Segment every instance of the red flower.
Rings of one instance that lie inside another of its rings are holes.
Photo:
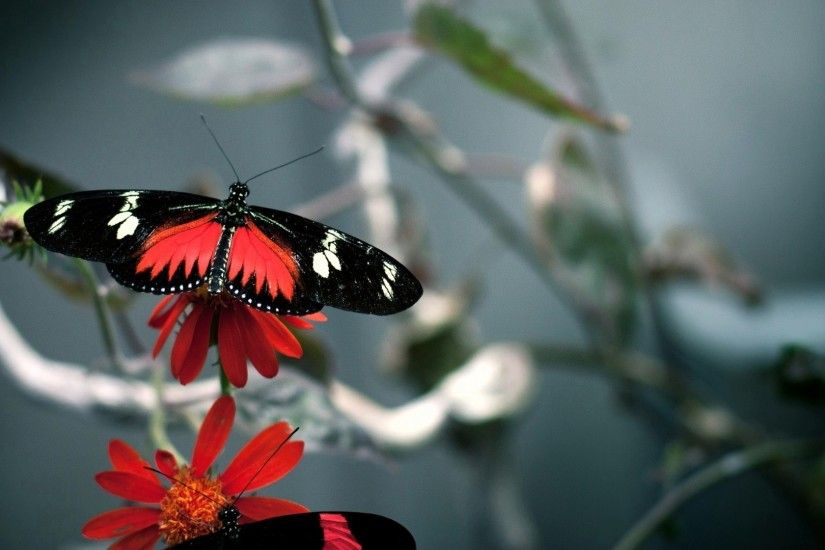
[[[204,366],[214,325],[219,357],[224,373],[231,384],[240,388],[247,383],[247,358],[257,370],[263,377],[272,378],[279,372],[276,352],[295,359],[302,355],[301,345],[283,322],[300,329],[310,329],[314,327],[307,320],[323,322],[327,318],[320,312],[300,317],[267,313],[247,306],[238,300],[227,295],[210,295],[204,290],[163,297],[152,312],[148,324],[160,331],[152,351],[154,358],[158,355],[179,319],[184,318],[171,352],[171,368],[173,376],[183,384],[187,384],[196,378]]]
[[[243,491],[252,491],[274,483],[288,473],[300,461],[304,445],[302,441],[286,441],[292,431],[286,422],[279,422],[262,431],[245,445],[220,476],[211,475],[208,471],[228,438],[234,420],[235,404],[231,397],[223,396],[212,405],[199,431],[192,455],[191,465],[179,465],[169,451],[158,450],[155,455],[157,469],[175,480],[167,488],[132,447],[120,440],[110,440],[109,454],[114,470],[98,473],[95,477],[98,484],[110,493],[127,500],[160,506],[133,506],[118,508],[92,518],[82,529],[83,536],[92,539],[120,538],[111,548],[122,550],[150,549],[161,537],[169,545],[217,531],[221,525],[217,514],[223,507],[234,503],[242,515],[240,523],[263,520],[272,517],[309,511],[304,506],[287,500],[260,496],[236,497]]]

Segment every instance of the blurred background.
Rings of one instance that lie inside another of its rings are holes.
[[[624,113],[632,124],[627,134],[602,138],[603,131],[568,125],[480,84],[446,56],[435,55],[412,73],[397,94],[428,112],[446,139],[490,165],[478,184],[529,232],[531,204],[522,174],[545,158],[567,131],[607,140],[593,155],[619,147],[631,217],[642,243],[656,243],[669,228],[689,225],[714,238],[765,290],[761,304],[750,306],[724,284],[672,283],[655,287],[655,308],[638,305],[640,322],[627,346],[663,359],[710,400],[781,437],[822,436],[822,406],[781,398],[772,371],[783,345],[794,342],[821,354],[825,347],[825,233],[821,229],[825,164],[825,4],[816,1],[646,2],[564,2],[604,100],[600,113]],[[336,134],[352,114],[346,104],[326,109],[305,95],[229,108],[155,92],[129,76],[158,67],[190,47],[221,37],[257,37],[289,42],[304,48],[315,62],[322,89],[333,90],[316,15],[307,1],[275,2],[5,2],[0,23],[0,147],[87,188],[186,189],[193,177],[215,182],[220,196],[233,176],[197,118],[204,112],[242,176],[246,177],[326,144],[326,152],[254,182],[251,203],[288,210],[353,180],[353,162],[336,157]],[[536,390],[525,410],[509,419],[505,437],[508,468],[541,548],[600,548],[612,546],[662,495],[662,460],[680,431],[626,397],[622,382],[559,362],[536,365]],[[93,481],[94,473],[107,468],[106,443],[117,436],[148,452],[144,427],[76,414],[27,398],[7,377],[0,389],[0,465],[0,546],[8,548],[84,547],[79,529],[88,518],[116,505]],[[590,341],[573,314],[509,246],[426,165],[396,151],[391,158],[391,178],[424,221],[431,288],[451,289],[473,276],[478,286],[472,314],[478,342],[517,341],[584,347]],[[478,510],[484,472],[447,431],[420,449],[384,460],[366,460],[347,453],[308,453],[295,471],[265,493],[291,499],[313,508],[374,511],[395,518],[412,530],[421,548],[477,548],[489,514]],[[760,472],[747,472],[692,498],[644,547],[816,547],[823,542],[796,498]],[[45,356],[105,370],[104,354],[90,306],[65,299],[21,262],[3,261],[0,303],[21,334]],[[541,81],[573,96],[577,86],[535,2],[465,2],[457,12]],[[385,406],[399,406],[418,395],[417,386],[378,369],[388,326],[400,321],[328,310],[329,321],[317,330],[334,357],[334,376]],[[335,2],[342,31],[355,42],[409,27],[413,8],[394,1]],[[370,235],[361,210],[355,207],[322,220],[357,236]],[[147,342],[154,336],[144,323],[156,299],[141,295],[129,314]],[[702,465],[737,446],[724,442],[702,446]],[[189,449],[192,434],[180,428],[173,434],[181,449]],[[357,72],[371,60],[369,52],[352,60]],[[236,449],[247,435],[231,440]]]

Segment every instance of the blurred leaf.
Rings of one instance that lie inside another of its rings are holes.
[[[554,277],[569,293],[586,318],[599,329],[601,335],[611,344],[620,346],[626,343],[636,322],[637,283],[633,260],[633,248],[623,222],[623,215],[610,185],[597,171],[585,149],[569,136],[560,141],[551,159],[533,166],[526,175],[528,200],[538,252],[547,262]]]
[[[785,397],[802,401],[812,404],[820,404],[825,403],[825,357],[801,345],[791,344],[783,348],[774,369],[780,391]]]
[[[5,189],[8,196],[12,186],[12,182],[16,181],[20,184],[31,188],[40,180],[42,184],[42,194],[45,198],[49,198],[71,192],[79,189],[77,185],[41,167],[25,161],[6,149],[0,148],[0,181]]]
[[[466,287],[446,293],[440,293],[428,289],[412,311],[413,315],[406,323],[394,326],[385,341],[384,350],[384,362],[391,371],[400,373],[415,384],[420,391],[430,391],[448,375],[465,363],[476,349],[475,340],[468,312],[471,302],[471,290]]]
[[[311,451],[342,452],[375,459],[380,453],[375,443],[364,431],[345,416],[332,404],[324,387],[291,368],[282,367],[275,382],[246,388],[235,395],[239,411],[239,420],[249,432],[255,433],[276,422],[284,420],[300,429],[296,437],[304,442]]]
[[[562,96],[539,81],[517,66],[506,53],[491,44],[484,32],[458,16],[449,8],[430,3],[421,6],[415,14],[413,25],[417,40],[422,44],[438,51],[455,61],[478,80],[489,87],[509,95],[551,115],[586,123],[613,132],[625,131],[627,123],[622,117],[606,118]]]
[[[277,100],[301,91],[313,82],[316,72],[313,60],[303,48],[280,41],[250,38],[221,38],[186,50],[162,65],[152,70],[136,73],[133,78],[137,83],[156,90],[186,99],[230,105],[241,105],[257,102]]]
[[[646,249],[644,255],[645,270],[649,279],[654,282],[659,282],[682,278],[695,279],[708,284],[724,285],[750,303],[757,303],[761,298],[761,290],[752,276],[736,263],[724,247],[710,236],[691,228],[679,227],[668,230],[661,238]]]

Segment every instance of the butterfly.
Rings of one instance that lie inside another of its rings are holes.
[[[222,526],[219,531],[183,542],[169,548],[181,550],[186,549],[259,549],[308,550],[312,549],[339,550],[377,549],[414,550],[416,546],[413,536],[404,526],[389,518],[371,513],[351,512],[313,512],[280,516],[260,521],[239,525],[240,512],[233,506],[227,506],[218,513]]]
[[[204,289],[213,295],[228,293],[251,307],[277,314],[303,315],[318,311],[325,305],[355,312],[382,315],[397,313],[416,303],[423,291],[416,277],[404,265],[374,246],[334,228],[288,212],[246,204],[249,180],[241,182],[233,166],[237,180],[230,185],[227,199],[220,200],[190,193],[150,190],[106,190],[77,192],[48,199],[29,208],[24,215],[25,226],[34,240],[48,250],[103,263],[117,282],[140,292],[171,294]]]

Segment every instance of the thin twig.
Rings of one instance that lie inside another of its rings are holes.
[[[105,349],[108,357],[112,365],[122,372],[124,371],[123,360],[122,362],[123,355],[120,351],[115,338],[111,322],[111,314],[100,289],[100,284],[98,279],[89,263],[83,260],[75,259],[74,264],[84,280],[88,288],[92,300],[97,321]]]
[[[331,73],[342,93],[349,101],[357,106],[368,109],[368,105],[364,104],[356,83],[352,76],[352,71],[347,58],[352,48],[352,42],[341,32],[331,0],[312,0],[325,48],[329,54],[325,56]]]
[[[350,51],[351,56],[369,55],[381,52],[392,48],[414,44],[414,42],[408,30],[397,30],[393,31],[389,31],[363,38],[353,42]]]
[[[562,290],[544,263],[535,253],[532,241],[511,218],[508,212],[504,209],[468,174],[462,152],[435,133],[428,124],[425,128],[411,120],[410,114],[386,104],[379,106],[371,104],[359,91],[358,85],[346,57],[351,44],[348,38],[341,32],[333,6],[329,0],[314,0],[313,3],[326,50],[326,59],[332,75],[341,92],[352,104],[365,110],[377,120],[383,120],[388,134],[399,139],[408,146],[407,151],[419,155],[453,191],[483,219],[488,223],[497,236],[519,255],[549,289],[570,307],[586,333],[595,344],[596,339],[587,320],[593,313],[587,310],[585,302]]]
[[[772,462],[809,457],[821,452],[825,446],[823,440],[807,441],[773,441],[731,453],[695,473],[668,491],[615,545],[614,550],[629,550],[635,548],[651,535],[662,523],[693,497],[705,490],[725,480]]]
[[[156,449],[162,449],[171,453],[179,464],[187,462],[176,448],[168,436],[166,428],[167,422],[164,405],[164,368],[156,361],[152,367],[151,381],[156,397],[156,402],[149,414],[148,430],[150,439]]]

